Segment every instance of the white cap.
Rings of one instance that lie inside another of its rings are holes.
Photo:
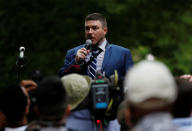
[[[69,103],[71,107],[71,110],[75,109],[86,97],[88,94],[90,90],[91,78],[87,76],[81,75],[75,73],[71,73],[73,74],[66,75],[61,78],[61,80],[65,89],[66,89],[68,97]]]
[[[141,108],[155,108],[170,104],[171,103],[175,100],[177,94],[176,85],[174,78],[167,67],[162,63],[155,61],[150,61],[146,60],[138,63],[126,74],[124,85],[124,89],[126,97],[127,100],[132,104]]]
[[[148,55],[147,53],[146,60],[153,61],[155,60],[155,57],[151,54],[149,53]]]

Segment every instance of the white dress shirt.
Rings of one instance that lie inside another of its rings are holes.
[[[105,53],[105,49],[107,42],[106,38],[104,41],[104,42],[99,45],[99,48],[103,50],[102,51],[97,57],[97,69],[96,67],[97,72],[101,72],[101,70],[104,58]]]
[[[101,70],[104,58],[105,53],[105,49],[107,42],[106,38],[98,47],[98,48],[102,49],[102,51],[97,57],[97,65],[96,70],[97,72],[101,72]],[[92,56],[92,52],[91,52],[86,56],[85,61],[88,62],[89,61],[91,56]]]

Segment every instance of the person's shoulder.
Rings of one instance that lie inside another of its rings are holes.
[[[39,131],[43,130],[44,131],[44,130],[49,131],[62,131],[60,130],[65,131],[76,131],[76,130],[68,128],[64,126],[60,126],[56,127],[56,128],[52,126],[46,125],[47,124],[42,121],[33,121],[29,123],[25,131]]]
[[[125,51],[131,51],[129,49],[122,46],[121,46],[114,44],[109,44],[110,47],[118,50]]]
[[[41,127],[41,123],[38,121],[33,121],[29,123],[25,131],[40,131]]]

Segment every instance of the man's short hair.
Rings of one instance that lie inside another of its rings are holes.
[[[65,112],[67,105],[67,94],[64,88],[63,87],[62,83],[59,77],[55,76],[48,76],[50,77],[46,77],[40,82],[38,87],[36,91],[36,102],[40,116],[42,120],[47,120],[50,118],[55,119],[53,120],[58,120],[62,119],[63,116]]]
[[[87,15],[87,17],[85,19],[85,21],[94,20],[99,20],[101,23],[103,28],[106,27],[107,27],[107,22],[105,16],[100,13],[94,13]]]
[[[26,109],[27,103],[28,105],[27,97],[24,93],[20,86],[15,84],[7,86],[3,93],[1,94],[0,99],[0,110],[4,113],[6,117],[9,122],[17,122],[23,119],[24,114]]]
[[[192,82],[191,82],[184,78],[178,77],[175,78],[176,80],[178,91],[178,96],[173,105],[172,112],[173,112],[173,116],[177,118],[180,118],[189,117],[191,113],[192,105],[191,101],[192,97]]]

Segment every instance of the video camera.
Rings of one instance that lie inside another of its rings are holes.
[[[107,121],[115,119],[117,115],[117,112],[118,106],[123,99],[123,89],[119,87],[118,83],[119,83],[117,71],[115,71],[114,75],[113,75],[109,78],[105,77],[103,74],[99,73],[97,73],[96,77],[91,84],[90,100],[91,104],[91,111],[96,120],[105,120]]]

